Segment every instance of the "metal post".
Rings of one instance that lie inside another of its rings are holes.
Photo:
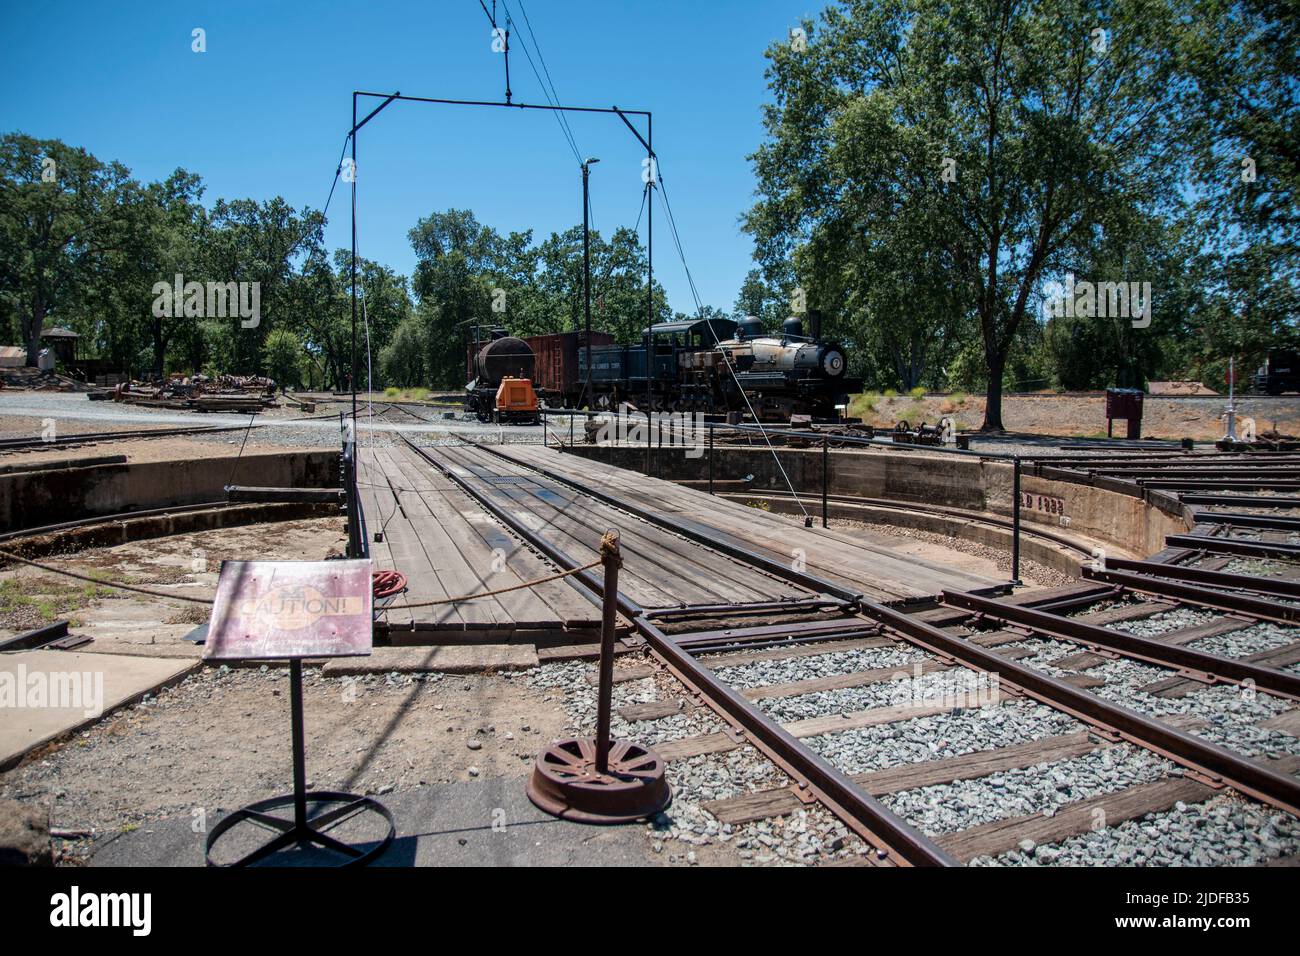
[[[351,154],[352,165],[351,170],[351,256],[350,275],[351,297],[351,359],[350,382],[352,394],[352,417],[355,424],[357,416],[357,397],[356,388],[357,366],[356,328],[357,320],[356,279],[357,233],[356,225],[357,183],[356,147],[357,141],[357,94],[354,90],[352,100]]]
[[[544,438],[543,444],[545,449],[549,447],[548,428],[548,417],[544,411],[538,411],[542,419]]]
[[[708,487],[710,496],[714,494],[714,423],[710,422],[708,424]]]
[[[300,831],[306,827],[306,796],[305,745],[302,684],[302,660],[293,657],[290,662],[291,696],[291,728],[293,755],[294,789],[294,807],[295,825]]]
[[[1018,455],[1013,457],[1013,496],[1014,500],[1013,513],[1012,571],[1011,577],[1013,584],[1018,585],[1022,583],[1020,577],[1020,534],[1021,512],[1021,488],[1020,459]]]
[[[828,528],[828,490],[829,470],[828,437],[823,435],[822,442],[822,528]]]
[[[590,262],[589,239],[589,165],[600,160],[592,158],[582,161],[583,207],[583,274],[585,333],[585,343],[587,374],[585,386],[585,399],[589,408],[594,401],[591,344],[592,340],[590,299]]]
[[[604,573],[602,601],[602,620],[598,709],[596,735],[596,771],[602,774],[608,772],[608,761],[611,741],[610,737],[611,705],[614,658],[614,642],[618,600],[617,581],[621,561],[619,533],[611,528],[603,537],[600,550]]]
[[[646,475],[652,475],[652,463],[651,454],[653,433],[652,432],[652,425],[653,417],[651,412],[647,410],[646,462]]]

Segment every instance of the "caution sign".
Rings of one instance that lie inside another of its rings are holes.
[[[371,653],[373,628],[373,595],[370,560],[305,562],[255,562],[227,561],[222,564],[204,655],[209,660],[263,660],[314,657],[364,656]]]

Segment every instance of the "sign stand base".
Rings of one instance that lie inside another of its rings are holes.
[[[340,859],[336,866],[361,866],[379,857],[395,838],[395,825],[391,812],[382,804],[370,797],[331,791],[306,791],[301,657],[290,661],[292,736],[294,772],[294,790],[292,794],[281,795],[253,803],[226,816],[214,826],[206,841],[205,858],[208,866],[244,867],[253,865],[282,850],[314,847],[329,851]],[[216,863],[212,857],[212,850],[221,837],[242,824],[255,825],[279,835],[231,863]],[[364,813],[377,815],[383,823],[384,835],[370,847],[357,846],[330,836],[329,830]],[[278,815],[274,811],[292,807],[292,817]],[[313,858],[312,865],[328,865]],[[313,813],[308,816],[308,804],[313,804]]]

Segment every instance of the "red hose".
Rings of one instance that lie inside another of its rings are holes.
[[[379,599],[391,596],[405,590],[407,586],[407,577],[402,573],[395,570],[372,571],[373,598]]]

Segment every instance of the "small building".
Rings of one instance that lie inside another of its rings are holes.
[[[69,329],[57,326],[44,329],[41,334],[41,340],[65,366],[75,363],[77,356],[77,342],[81,336],[77,333]]]
[[[25,348],[17,346],[0,346],[0,368],[20,368],[25,366],[27,353]]]

